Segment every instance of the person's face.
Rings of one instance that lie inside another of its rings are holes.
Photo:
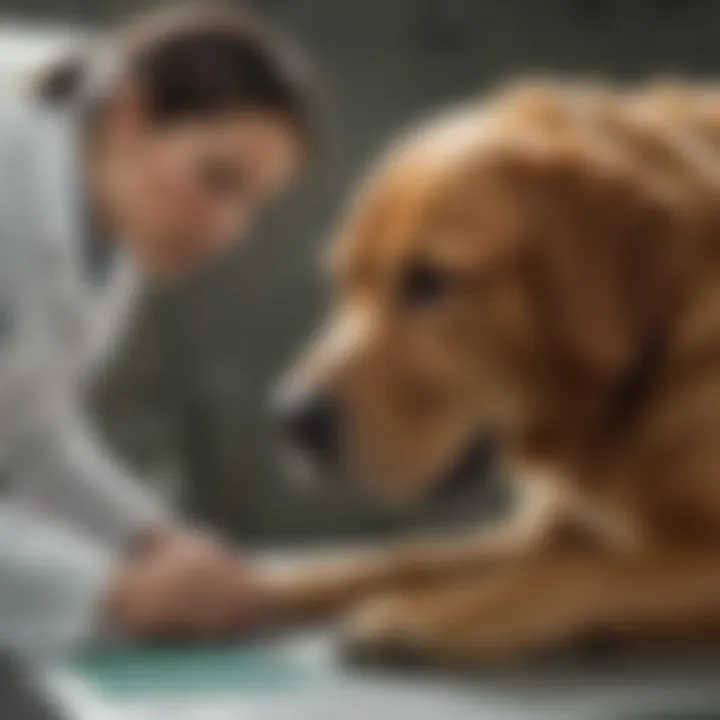
[[[117,122],[111,141],[112,164],[109,202],[124,242],[146,274],[161,279],[173,278],[195,267],[204,259],[241,240],[257,215],[269,201],[280,192],[299,168],[302,152],[300,137],[288,121],[269,112],[246,111],[211,119],[157,126],[143,120],[140,113],[131,113]]]

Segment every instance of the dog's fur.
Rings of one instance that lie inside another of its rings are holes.
[[[342,470],[394,502],[428,494],[479,431],[498,437],[503,460],[518,489],[517,512],[500,525],[465,539],[420,543],[282,579],[273,589],[275,606],[288,613],[349,610],[348,631],[353,645],[374,653],[410,652],[437,662],[492,662],[599,634],[630,639],[663,638],[720,630],[720,93],[704,87],[660,85],[634,90],[537,82],[516,87],[483,104],[470,104],[416,130],[395,146],[361,192],[335,243],[332,262],[337,288],[332,322],[293,374],[296,385],[331,392],[343,408]],[[413,297],[412,276],[425,273],[419,297]]]

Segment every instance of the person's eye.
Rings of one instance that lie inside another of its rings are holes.
[[[441,269],[426,263],[418,262],[407,267],[400,278],[399,298],[402,305],[407,308],[415,308],[428,306],[443,299],[452,288],[452,278]]]

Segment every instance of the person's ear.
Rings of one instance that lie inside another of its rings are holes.
[[[105,115],[105,125],[110,141],[115,142],[124,147],[132,146],[146,131],[149,121],[146,103],[139,90],[130,83],[126,82],[115,89],[107,104]]]

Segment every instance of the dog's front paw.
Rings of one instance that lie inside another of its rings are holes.
[[[406,599],[389,597],[375,599],[364,604],[356,611],[350,615],[341,632],[341,653],[343,658],[354,664],[374,666],[389,666],[399,668],[413,668],[422,667],[432,664],[432,647],[431,632],[418,613]]]

